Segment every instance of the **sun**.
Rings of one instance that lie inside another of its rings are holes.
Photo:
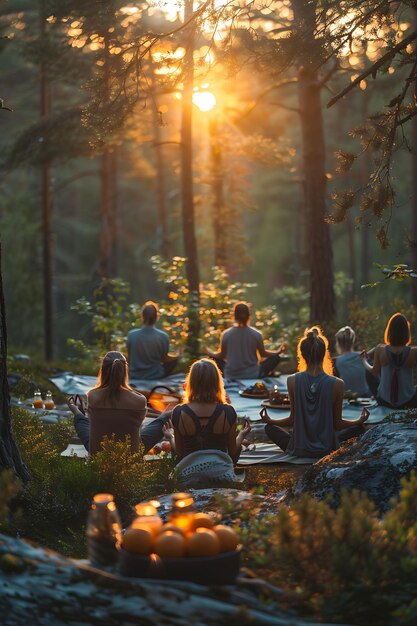
[[[195,91],[192,97],[193,103],[203,112],[208,112],[212,110],[216,105],[217,101],[215,95],[209,91]]]

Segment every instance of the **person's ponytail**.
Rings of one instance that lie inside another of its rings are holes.
[[[101,367],[99,372],[97,388],[105,389],[105,397],[111,401],[118,398],[122,388],[129,389],[128,380],[128,367],[127,362],[123,354],[116,351],[111,351],[106,354],[102,361]]]
[[[328,341],[319,326],[316,326],[305,330],[303,337],[299,341],[297,347],[297,353],[298,371],[305,371],[309,365],[322,365],[324,371],[329,375],[333,375],[333,366],[328,347]]]

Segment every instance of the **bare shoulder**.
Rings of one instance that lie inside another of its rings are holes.
[[[344,381],[341,379],[337,377],[333,377],[335,378],[334,385],[334,389],[335,393],[344,393],[345,385]]]
[[[288,376],[287,381],[287,387],[293,389],[294,389],[295,384],[295,380],[296,374],[292,374]]]

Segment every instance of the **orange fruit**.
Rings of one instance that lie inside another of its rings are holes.
[[[220,552],[230,552],[235,550],[238,544],[238,537],[233,529],[225,525],[217,525],[213,529],[219,540],[220,544]]]
[[[189,530],[192,531],[196,530],[198,528],[205,528],[212,529],[214,525],[214,522],[211,516],[205,513],[195,513],[191,521]]]
[[[147,555],[151,553],[153,548],[153,535],[151,531],[147,529],[130,527],[126,531],[122,539],[122,547],[127,551],[131,553],[138,554]]]
[[[175,532],[181,535],[181,536],[185,536],[183,529],[171,523],[165,523],[161,528],[159,532],[162,533],[169,531]]]
[[[204,528],[197,528],[195,532],[188,537],[187,546],[187,555],[194,557],[212,556],[218,554],[220,550],[220,542],[215,532],[212,530]]]
[[[155,541],[154,551],[161,557],[174,558],[180,558],[185,556],[186,545],[185,538],[177,532],[168,530],[159,535]]]

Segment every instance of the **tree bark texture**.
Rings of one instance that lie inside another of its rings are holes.
[[[213,201],[212,208],[212,219],[214,239],[214,264],[218,267],[225,269],[227,265],[227,232],[225,216],[224,183],[224,173],[222,152],[219,140],[216,113],[212,112],[209,122],[210,147],[211,157],[211,174]]]
[[[333,258],[329,224],[325,220],[326,212],[326,187],[325,146],[320,83],[316,67],[316,59],[308,58],[308,49],[315,50],[315,46],[310,44],[306,41],[304,53],[304,65],[300,64],[298,75],[298,93],[303,151],[304,187],[306,211],[306,224],[308,235],[308,253],[310,276],[310,322],[323,322],[332,320],[335,316],[335,308]],[[315,3],[310,0],[292,0],[296,28],[311,36],[311,44],[314,42]]]
[[[189,325],[187,348],[191,355],[195,356],[199,355],[199,333],[200,329],[199,314],[199,270],[195,228],[195,219],[193,187],[192,148],[192,99],[194,80],[194,62],[193,58],[195,41],[195,25],[192,19],[193,13],[193,0],[185,0],[184,11],[184,23],[191,21],[184,33],[184,47],[186,51],[183,60],[183,68],[184,76],[183,81],[181,127],[181,185],[182,207],[182,221],[184,248],[186,259],[186,273],[190,292]]]
[[[412,139],[411,143],[412,149],[412,178],[411,205],[412,209],[411,222],[411,267],[415,270],[417,267],[417,119],[415,116],[412,121]],[[413,279],[411,282],[411,298],[413,306],[417,306],[417,279]]]
[[[9,389],[7,375],[7,329],[1,263],[1,243],[0,246],[0,395],[0,471],[7,469],[11,469],[23,482],[27,482],[30,477],[28,470],[23,462],[18,448],[13,438],[11,430],[10,399]]]
[[[172,258],[172,251],[171,240],[169,235],[166,178],[166,172],[164,155],[162,143],[162,126],[161,115],[159,112],[156,91],[155,79],[152,66],[151,65],[153,91],[151,99],[153,116],[154,132],[155,165],[156,169],[156,194],[160,236],[161,238],[161,255],[166,260]]]
[[[117,162],[115,148],[106,146],[101,157],[101,206],[100,255],[100,260],[98,266],[99,274],[104,277],[113,277],[117,276],[117,253],[118,233],[117,210],[116,180]]]
[[[101,219],[100,242],[100,257],[98,265],[98,272],[101,277],[113,277],[117,276],[118,270],[117,264],[118,248],[117,192],[117,156],[115,147],[107,144],[104,148],[101,159],[101,170],[100,174],[101,186],[100,211]],[[108,36],[104,36],[104,61],[103,70],[104,100],[107,101],[110,99],[110,57]]]
[[[26,626],[30,624],[39,624],[43,626],[82,625],[123,626],[254,626],[314,626],[312,622],[307,622],[280,608],[276,603],[281,591],[259,581],[238,582],[236,586],[218,587],[206,587],[184,582],[120,578],[76,562],[44,549],[35,547],[23,541],[0,535],[0,597],[1,625],[6,626]],[[257,601],[256,590],[269,599],[269,603]]]
[[[43,271],[44,328],[44,351],[46,360],[51,360],[53,357],[53,293],[52,250],[52,230],[51,226],[52,210],[51,177],[50,163],[44,162],[41,167],[42,225]],[[48,78],[47,63],[45,59],[45,53],[42,48],[42,57],[40,67],[40,115],[41,119],[48,117],[50,113],[50,88]],[[42,42],[45,43],[46,33],[46,10],[45,1],[42,0],[40,14],[40,37]]]
[[[362,216],[363,218],[361,229],[361,284],[369,284],[370,263],[370,244],[369,240],[370,230],[368,226],[369,217],[366,214]],[[371,147],[367,148],[362,157],[361,170],[361,184],[364,188],[368,183],[371,170]],[[369,113],[369,99],[368,90],[365,90],[362,95],[362,116],[363,120],[367,120]]]

